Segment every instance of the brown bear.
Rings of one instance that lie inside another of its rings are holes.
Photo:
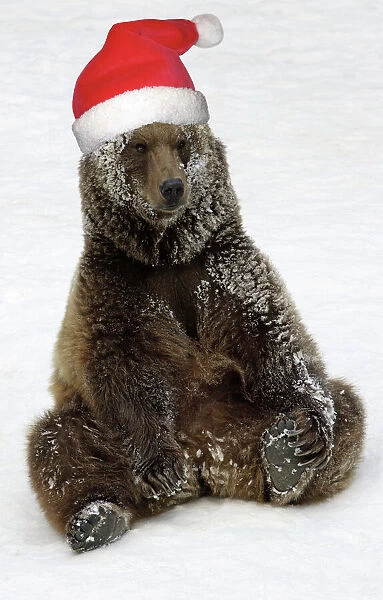
[[[133,519],[162,510],[173,504],[206,494],[285,504],[302,502],[331,495],[345,487],[358,461],[362,444],[364,419],[362,404],[353,390],[343,381],[329,380],[315,345],[308,335],[276,271],[245,234],[229,177],[223,145],[214,137],[208,125],[180,126],[154,123],[117,138],[82,159],[80,173],[85,247],[74,279],[55,354],[55,369],[52,385],[56,405],[33,428],[29,442],[29,461],[32,484],[48,517],[59,530],[65,531],[74,550],[86,550],[111,541],[128,529]]]
[[[330,496],[347,486],[361,455],[365,416],[361,401],[347,382],[329,379],[316,346],[305,329],[275,269],[245,233],[229,175],[224,148],[205,122],[188,124],[153,122],[99,140],[81,158],[80,177],[85,246],[74,278],[55,352],[55,366],[51,388],[56,405],[30,429],[28,457],[31,483],[48,518],[76,551],[86,551],[114,541],[129,529],[133,520],[203,495],[238,498],[278,504],[301,503]]]

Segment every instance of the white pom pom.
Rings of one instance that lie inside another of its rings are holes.
[[[196,16],[192,20],[196,26],[199,37],[195,45],[204,48],[212,47],[219,44],[222,40],[224,34],[222,25],[218,17],[212,14],[204,14]]]

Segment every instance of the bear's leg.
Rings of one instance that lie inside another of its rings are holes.
[[[123,534],[129,527],[130,522],[138,513],[139,500],[131,473],[131,463],[122,445],[117,448],[118,440],[112,435],[108,436],[90,417],[89,413],[79,404],[69,409],[49,412],[35,424],[29,436],[28,459],[32,485],[49,520],[61,532],[66,532],[68,541],[75,550],[81,551],[109,543]]]
[[[286,414],[260,414],[255,406],[231,402],[213,402],[195,411],[196,420],[188,419],[192,426],[180,439],[199,478],[204,492],[216,496],[285,504],[303,502],[330,496],[346,487],[359,461],[362,449],[364,426],[364,411],[360,400],[350,386],[340,380],[332,380],[330,386],[336,413],[332,453],[328,462],[322,438],[316,435],[318,424],[314,414],[302,409]]]
[[[126,532],[135,518],[159,512],[169,506],[198,494],[197,486],[193,482],[183,486],[181,493],[171,498],[148,498],[138,478],[133,471],[133,457],[127,441],[121,434],[104,428],[94,420],[82,404],[78,403],[62,410],[49,412],[35,424],[29,435],[28,456],[31,483],[48,518],[58,531],[66,533],[68,541],[74,550],[81,551],[88,550],[110,543]]]
[[[280,504],[304,502],[331,496],[347,486],[359,461],[362,449],[364,426],[364,411],[360,400],[350,386],[340,380],[330,381],[336,414],[332,452],[330,458],[325,456],[323,440],[317,435],[318,427],[315,417],[303,409],[287,415],[279,415],[272,425],[263,433],[261,446],[263,467],[268,485],[270,501]]]

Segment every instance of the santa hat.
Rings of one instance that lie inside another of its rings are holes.
[[[105,44],[84,69],[77,80],[73,97],[73,110],[75,118],[73,131],[82,152],[88,154],[105,142],[113,139],[120,134],[150,123],[159,122],[182,125],[207,123],[209,116],[206,100],[202,93],[195,90],[193,83],[179,57],[194,45],[206,48],[219,44],[224,36],[220,21],[213,15],[200,15],[191,20],[142,20],[115,24],[109,31]]]

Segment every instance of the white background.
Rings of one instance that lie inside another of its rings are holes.
[[[0,448],[0,535],[0,599],[70,598],[201,599],[328,598],[354,600],[381,598],[382,588],[382,351],[382,246],[383,4],[378,0],[276,0],[187,2],[55,0],[9,1],[1,5],[1,161]],[[331,375],[348,377],[364,397],[369,417],[364,460],[351,487],[337,497],[316,506],[283,508],[226,500],[204,499],[137,524],[132,532],[110,547],[76,557],[45,520],[28,485],[25,461],[26,426],[53,403],[47,390],[53,346],[64,311],[71,277],[82,246],[77,171],[79,152],[71,132],[71,95],[77,75],[102,45],[112,23],[140,18],[190,18],[205,11],[218,14],[226,30],[223,44],[210,50],[194,48],[183,58],[198,89],[207,96],[213,131],[226,143],[233,182],[238,193],[247,230],[280,270],[309,330],[318,341]]]

